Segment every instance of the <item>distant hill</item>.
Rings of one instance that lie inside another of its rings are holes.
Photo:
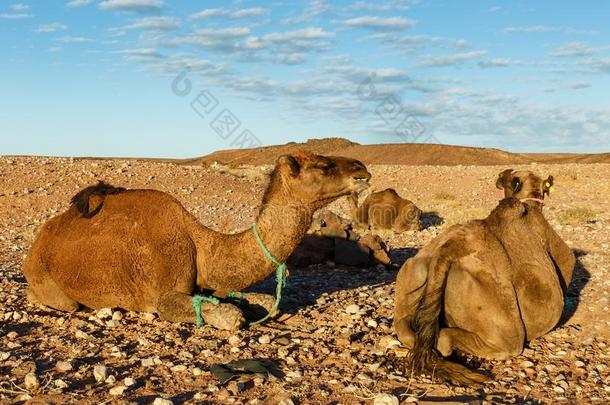
[[[358,159],[369,164],[431,165],[449,166],[458,165],[494,165],[540,163],[551,163],[555,164],[570,163],[610,163],[610,153],[596,154],[551,154],[513,153],[491,148],[480,148],[448,145],[426,144],[385,144],[363,145],[341,138],[326,138],[324,139],[313,139],[303,143],[292,142],[287,144],[248,149],[221,150],[202,157],[183,161],[186,164],[210,164],[214,162],[239,165],[244,164],[272,164],[279,155],[294,153],[299,150],[309,150],[319,154],[344,156]]]

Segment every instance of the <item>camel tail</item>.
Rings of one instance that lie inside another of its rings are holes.
[[[441,380],[460,385],[480,384],[488,380],[486,376],[472,371],[461,365],[445,360],[436,349],[439,330],[439,321],[447,276],[451,263],[450,254],[451,244],[446,244],[441,247],[439,254],[432,263],[424,291],[411,326],[415,336],[414,345],[407,360],[409,368],[416,372],[429,374]]]
[[[75,195],[71,200],[71,204],[86,218],[91,218],[97,214],[102,209],[104,196],[118,194],[127,190],[126,189],[112,186],[102,181],[101,181],[96,185],[87,187]],[[92,210],[90,208],[90,198],[94,196],[98,196],[102,197],[102,201]]]

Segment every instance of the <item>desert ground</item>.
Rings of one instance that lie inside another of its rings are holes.
[[[379,233],[390,247],[393,261],[399,265],[450,225],[486,216],[503,194],[494,186],[498,173],[507,168],[531,170],[542,176],[554,175],[556,188],[544,209],[547,219],[577,254],[578,262],[560,325],[544,337],[529,343],[522,355],[507,361],[483,361],[467,358],[462,361],[492,375],[494,381],[479,389],[454,387],[403,371],[403,355],[392,329],[396,269],[344,267],[330,263],[291,270],[280,319],[235,333],[166,322],[151,314],[130,313],[122,310],[96,312],[88,309],[68,314],[29,304],[25,298],[26,282],[20,268],[37,232],[45,221],[67,208],[70,198],[80,189],[102,179],[114,185],[132,188],[153,188],[171,193],[207,226],[225,232],[241,231],[252,224],[265,186],[267,165],[247,167],[119,160],[0,157],[0,403],[68,403],[170,403],[237,404],[391,404],[392,395],[404,403],[454,402],[461,403],[604,403],[610,402],[610,248],[610,164],[581,164],[577,163],[474,166],[421,166],[368,164],[373,189],[393,188],[427,212],[424,231],[399,234]],[[271,363],[275,376],[271,381],[256,379],[244,389],[236,384],[221,386],[208,371],[213,364],[249,358],[263,359]],[[327,208],[347,218],[348,204],[343,198]],[[272,279],[254,289],[274,293]],[[26,385],[25,376],[33,372],[37,378]]]

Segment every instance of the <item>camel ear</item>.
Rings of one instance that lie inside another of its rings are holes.
[[[503,189],[507,186],[509,186],[509,179],[512,174],[515,171],[512,169],[506,169],[499,174],[496,184],[497,189]]]
[[[554,179],[552,175],[545,180],[544,184],[543,193],[549,194],[551,193],[553,189]]]
[[[277,167],[287,171],[293,176],[297,176],[300,171],[300,165],[296,158],[290,155],[283,155],[278,158],[276,163]]]

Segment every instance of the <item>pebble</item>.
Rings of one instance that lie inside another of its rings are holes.
[[[95,365],[93,371],[93,375],[96,381],[99,382],[105,381],[108,377],[108,374],[107,367],[103,365]]]
[[[123,382],[125,386],[130,387],[136,384],[136,383],[135,379],[131,378],[132,377],[128,377],[124,379]]]
[[[241,340],[238,336],[234,335],[233,334],[230,338],[229,336],[228,343],[232,346],[234,346],[240,343],[241,341]]]
[[[378,395],[374,398],[373,403],[375,405],[399,405],[399,400],[396,396],[389,394],[383,393]]]
[[[127,387],[125,386],[120,385],[112,388],[109,391],[109,395],[114,396],[119,396],[123,394],[127,389]]]
[[[271,339],[269,335],[263,335],[258,338],[258,342],[261,344],[269,344],[271,341]]]
[[[110,318],[113,316],[113,312],[112,308],[101,308],[96,314],[97,318],[102,319],[102,320],[105,319]]]
[[[153,401],[152,405],[173,405],[173,402],[170,400],[158,397]]]
[[[276,404],[281,405],[295,405],[293,400],[290,398],[283,398]]]
[[[24,383],[25,387],[29,390],[35,390],[40,386],[40,382],[37,376],[33,373],[29,373],[25,376],[24,381]]]
[[[68,385],[65,381],[61,379],[54,380],[54,385],[58,388],[63,389],[68,387]]]
[[[375,327],[376,329],[378,325],[377,321],[371,319],[367,321],[367,326],[374,329]]]
[[[57,371],[64,372],[69,371],[73,369],[73,366],[71,362],[67,361],[60,361],[56,363],[55,367]]]
[[[360,308],[357,304],[354,304],[347,306],[345,310],[348,314],[357,314],[360,312]]]
[[[187,368],[186,366],[181,364],[182,365],[176,365],[172,367],[171,366],[171,371],[174,372],[183,372],[187,370]]]
[[[117,321],[118,321],[122,320],[123,316],[121,312],[119,311],[114,311],[112,315],[112,320]]]
[[[560,394],[566,393],[565,392],[564,388],[563,388],[559,386],[555,386],[553,389],[554,392]]]
[[[534,367],[534,363],[530,361],[526,360],[526,361],[521,362],[521,367],[524,368],[530,368]]]

